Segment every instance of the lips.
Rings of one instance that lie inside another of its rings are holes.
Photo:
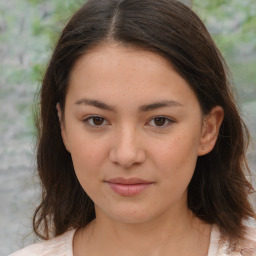
[[[119,177],[118,178],[114,178],[106,181],[107,185],[116,193],[122,196],[135,196],[140,194],[141,193],[153,184],[153,182],[152,182],[137,178],[131,178],[127,179]]]

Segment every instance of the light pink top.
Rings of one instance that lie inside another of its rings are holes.
[[[29,246],[14,253],[8,256],[73,256],[73,238],[76,230],[71,230],[58,237],[45,241]],[[256,228],[248,228],[247,237],[250,241],[242,243],[240,248],[238,252],[234,252],[227,254],[226,249],[227,251],[227,245],[223,244],[222,246],[219,246],[220,236],[219,230],[217,226],[213,226],[211,234],[209,250],[207,256],[256,256]]]

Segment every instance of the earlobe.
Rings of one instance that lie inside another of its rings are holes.
[[[67,136],[65,126],[63,119],[63,114],[59,103],[57,103],[56,107],[59,120],[59,124],[60,126],[62,139],[64,144],[67,151],[70,152],[69,149]]]
[[[219,134],[219,130],[223,120],[224,116],[224,112],[222,107],[220,106],[215,106],[205,118],[204,117],[203,124],[201,138],[199,147],[198,151],[198,155],[204,155],[210,152],[211,152],[214,147],[217,140]]]

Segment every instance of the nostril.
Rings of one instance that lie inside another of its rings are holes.
[[[127,148],[125,149],[119,148],[115,148],[110,151],[109,158],[112,163],[116,165],[119,165],[125,168],[130,168],[131,166],[140,164],[144,162],[145,158],[145,153],[140,149],[127,150]]]

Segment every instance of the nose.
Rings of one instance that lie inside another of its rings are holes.
[[[123,129],[121,129],[121,131],[116,133],[113,141],[113,145],[110,151],[109,156],[110,161],[114,163],[119,165],[124,168],[127,169],[135,165],[142,164],[145,160],[146,155],[141,141],[139,137],[140,137],[138,133],[135,129],[127,128]]]

